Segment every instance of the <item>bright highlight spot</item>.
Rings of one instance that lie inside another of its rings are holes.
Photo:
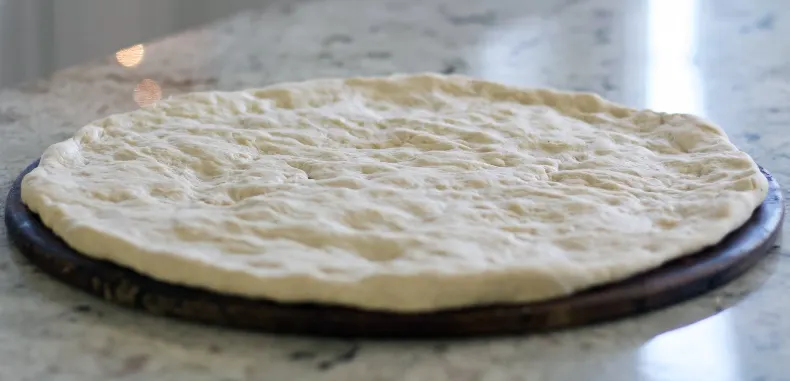
[[[132,67],[136,66],[141,63],[144,57],[145,49],[142,44],[138,44],[124,49],[119,50],[115,55],[118,63],[125,67]]]

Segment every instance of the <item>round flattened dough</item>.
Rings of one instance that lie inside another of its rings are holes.
[[[746,221],[765,197],[768,183],[750,157],[733,146],[719,128],[692,116],[639,111],[611,103],[591,94],[522,89],[465,77],[426,75],[316,80],[238,92],[206,92],[175,97],[129,113],[110,116],[81,128],[73,138],[47,148],[38,167],[24,178],[22,200],[59,236],[87,256],[109,260],[160,280],[223,292],[290,302],[305,301],[390,311],[415,312],[493,303],[534,301],[569,294],[592,286],[623,279],[715,243]]]

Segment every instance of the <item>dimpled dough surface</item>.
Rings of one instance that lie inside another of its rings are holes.
[[[82,127],[73,138],[47,148],[38,167],[23,179],[22,199],[56,233],[77,250],[91,257],[106,259],[164,281],[228,293],[292,302],[305,301],[389,311],[412,312],[503,302],[533,301],[566,295],[591,286],[619,280],[715,243],[745,222],[767,193],[767,182],[751,158],[731,144],[721,129],[697,118],[630,109],[589,94],[515,88],[466,77],[423,74],[370,78],[330,79],[285,84],[239,92],[208,92],[178,96],[126,114],[114,115]]]

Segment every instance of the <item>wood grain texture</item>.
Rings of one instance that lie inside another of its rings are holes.
[[[26,257],[45,272],[65,283],[112,302],[156,314],[204,323],[279,333],[345,337],[387,337],[391,338],[452,337],[530,333],[594,323],[646,312],[688,299],[721,285],[742,274],[768,253],[778,238],[784,215],[784,200],[778,184],[768,172],[762,170],[770,185],[769,194],[747,223],[718,244],[699,253],[670,262],[658,269],[615,283],[598,287],[567,297],[543,302],[513,305],[495,305],[417,314],[400,314],[368,311],[336,306],[308,304],[286,304],[227,295],[160,282],[109,262],[89,258],[74,251],[48,229],[21,201],[20,186],[22,177],[36,166],[37,161],[22,172],[13,185],[7,199],[5,221],[11,240]]]

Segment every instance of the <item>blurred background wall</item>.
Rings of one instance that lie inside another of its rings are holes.
[[[199,25],[249,9],[266,6],[267,0],[0,0],[0,86],[9,86],[47,75],[58,69],[99,58],[111,54],[121,48],[150,40]]]

